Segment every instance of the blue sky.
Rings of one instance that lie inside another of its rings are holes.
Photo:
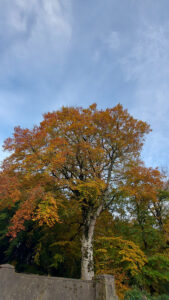
[[[146,140],[142,155],[147,166],[156,166],[168,168],[169,130],[169,0],[99,0],[95,1],[85,0],[0,0],[0,146],[5,139],[13,134],[13,126],[30,127],[42,121],[42,114],[48,111],[57,110],[63,105],[87,106],[96,101],[99,108],[113,107],[120,102],[134,117],[148,122],[153,130]],[[0,150],[1,160],[5,157],[5,153]]]

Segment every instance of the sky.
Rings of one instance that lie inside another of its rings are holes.
[[[89,0],[8,0],[0,0],[0,161],[7,155],[2,150],[3,141],[12,135],[14,127],[19,125],[24,128],[30,128],[34,125],[38,125],[42,118],[43,113],[59,109],[63,106],[81,106],[86,107],[95,102],[100,110],[120,103],[136,118],[147,122],[151,125],[152,132],[147,136],[142,153],[142,158],[148,167],[168,168],[169,130],[169,0],[99,0],[95,1]]]

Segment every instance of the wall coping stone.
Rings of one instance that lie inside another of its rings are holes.
[[[2,264],[1,266],[0,264],[0,268],[8,269],[12,269],[15,270],[15,267],[13,265],[9,264]]]

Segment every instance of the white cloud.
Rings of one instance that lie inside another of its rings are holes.
[[[0,59],[1,67],[0,76],[9,78],[9,75],[13,76],[17,74],[17,71],[23,73],[25,77],[27,73],[30,78],[36,70],[49,69],[51,64],[58,63],[63,60],[65,52],[70,44],[72,32],[71,25],[71,0],[36,0],[38,1],[31,0],[27,1],[21,0],[5,0],[0,3]]]
[[[168,62],[169,60],[169,23],[165,26],[152,26],[146,27],[141,31],[138,32],[134,46],[132,44],[128,55],[126,57],[122,62],[123,66],[125,69],[125,74],[127,75],[126,80],[137,80],[140,82],[153,83],[156,81],[161,80],[159,81],[166,80],[166,75],[169,74]]]
[[[25,31],[33,25],[32,32],[38,31],[38,28],[45,29],[46,26],[45,32],[52,30],[51,34],[66,35],[64,36],[70,37],[71,33],[70,18],[71,9],[70,4],[70,0],[47,0],[49,1],[41,0],[36,1],[32,0],[27,1],[21,0],[12,0],[14,1],[5,0],[5,2],[1,3],[1,34],[3,33],[7,35],[11,34],[15,35]],[[30,36],[27,37],[30,38]]]
[[[126,81],[131,81],[135,87],[135,103],[131,111],[137,118],[145,120],[151,125],[153,132],[147,140],[144,151],[144,156],[149,164],[157,165],[164,161],[167,163],[167,155],[166,150],[169,146],[168,131],[169,133],[169,120],[168,116],[169,112],[169,40],[169,23],[162,26],[148,26],[143,28],[141,32],[139,32],[130,50],[129,54],[122,60],[121,65],[123,70],[123,74]]]
[[[99,62],[101,58],[109,53],[114,54],[112,53],[119,49],[121,43],[120,38],[120,36],[118,32],[116,31],[111,31],[105,38],[105,36],[100,38],[101,42],[97,48],[94,52],[93,57],[92,57],[94,62]]]
[[[101,54],[99,50],[95,50],[93,57],[93,61],[96,62],[98,62],[100,60]]]
[[[111,50],[117,50],[120,46],[120,40],[119,33],[116,31],[112,31],[109,35],[105,41],[105,42]]]

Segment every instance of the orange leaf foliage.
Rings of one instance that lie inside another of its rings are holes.
[[[146,168],[141,161],[135,165],[131,166],[125,173],[126,179],[125,185],[122,188],[127,194],[135,198],[138,202],[144,199],[144,201],[148,201],[150,200],[156,202],[157,200],[158,195],[159,191],[163,188],[164,177],[160,172],[158,169]]]
[[[89,108],[85,109],[78,107],[64,107],[60,110],[45,114],[43,120],[39,126],[35,126],[32,130],[16,127],[12,138],[8,138],[4,143],[4,150],[11,151],[11,155],[4,161],[0,175],[3,179],[0,185],[0,202],[10,205],[14,202],[19,201],[18,209],[12,220],[13,225],[10,228],[10,232],[14,237],[18,231],[24,229],[24,220],[32,219],[51,226],[58,221],[58,209],[62,201],[70,201],[78,203],[77,209],[96,210],[99,205],[105,207],[110,199],[107,195],[112,193],[112,188],[116,188],[120,182],[118,172],[123,171],[125,164],[131,160],[135,160],[139,155],[144,139],[144,135],[150,131],[149,126],[144,122],[135,119],[119,104],[112,108],[107,108],[105,111],[97,109],[96,104],[92,104]],[[3,181],[6,181],[7,191],[5,191]],[[34,197],[31,196],[31,190],[34,191]],[[41,193],[35,193],[39,188]]]

